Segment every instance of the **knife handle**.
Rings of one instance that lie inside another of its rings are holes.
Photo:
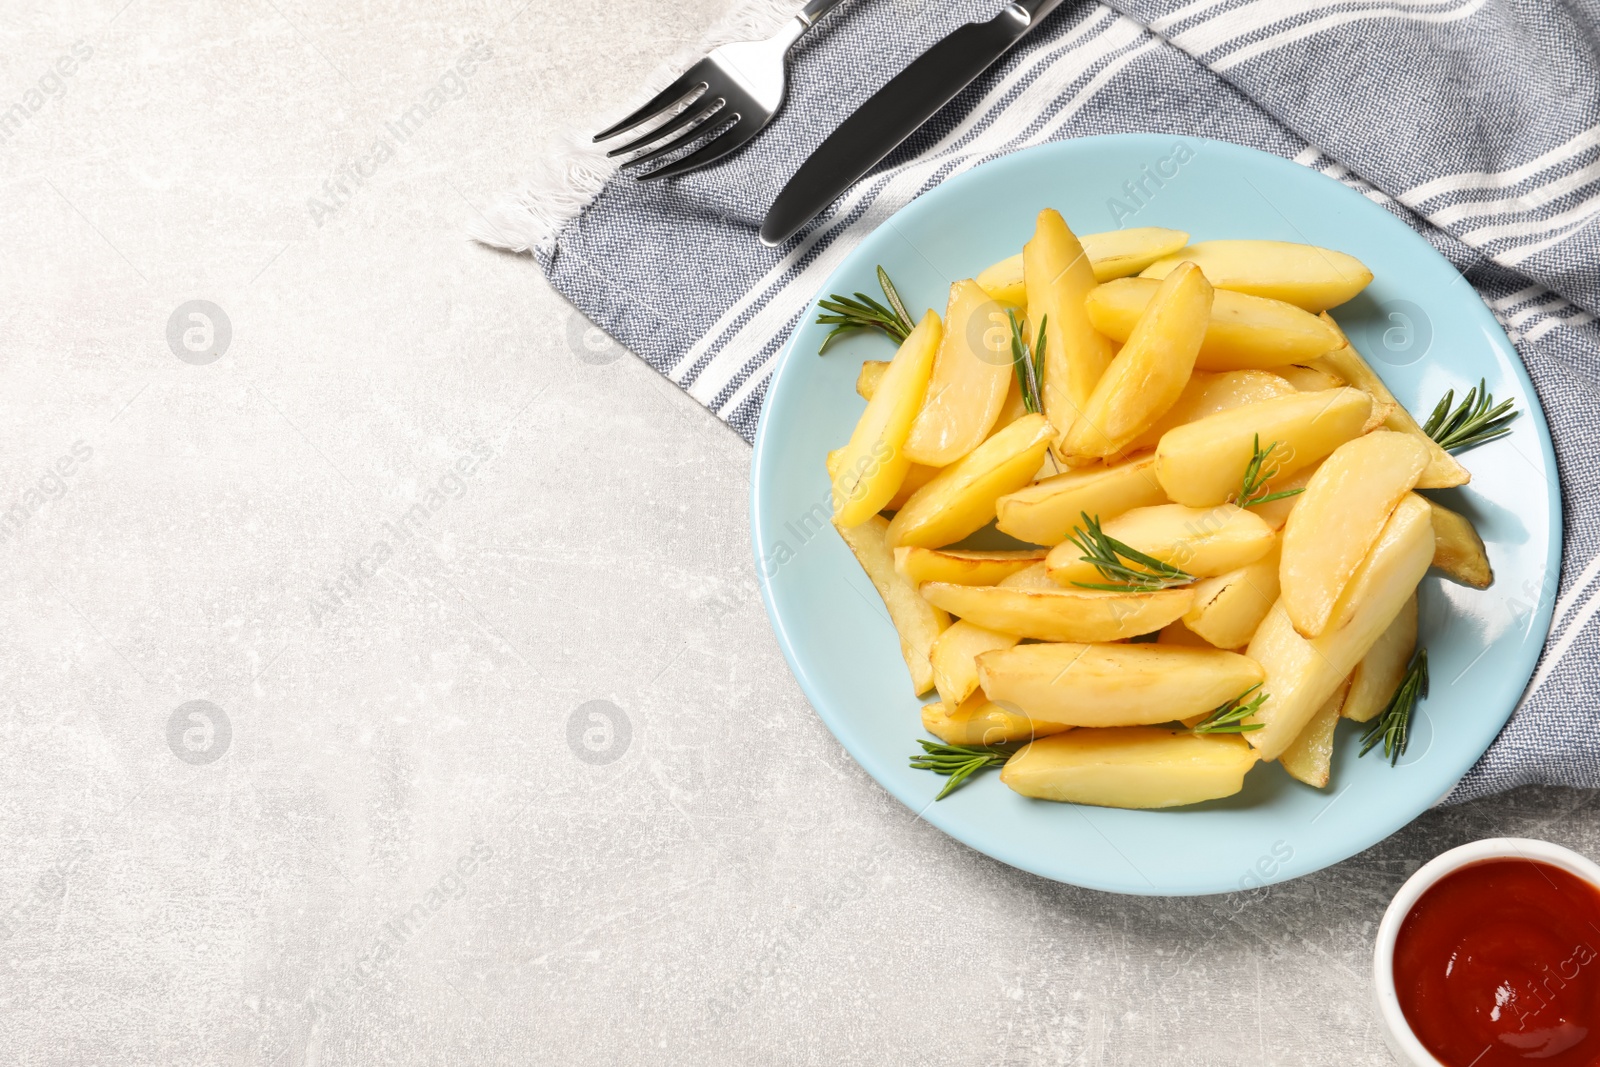
[[[1014,0],[1012,6],[1018,8],[1028,16],[1028,24],[1031,26],[1035,25],[1053,11],[1064,0]]]
[[[810,29],[821,17],[838,4],[842,0],[810,0],[799,13],[798,17],[804,27]]]

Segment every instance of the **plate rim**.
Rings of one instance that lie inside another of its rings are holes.
[[[1098,878],[1070,879],[1013,854],[1012,849],[978,842],[928,816],[931,805],[920,805],[874,768],[878,761],[853,749],[821,709],[820,682],[795,653],[794,643],[773,598],[771,579],[766,573],[761,512],[766,480],[761,476],[769,447],[770,406],[764,398],[753,444],[748,520],[757,579],[765,612],[785,660],[813,712],[853,760],[880,787],[920,819],[974,851],[1038,877],[1108,893],[1143,896],[1203,896],[1234,892],[1246,887],[1162,888]],[[766,391],[770,398],[789,368],[799,337],[815,314],[818,300],[832,289],[838,276],[852,267],[869,238],[894,224],[905,212],[934,210],[927,205],[970,183],[984,168],[1026,155],[1060,152],[1107,142],[1143,143],[1150,147],[1170,145],[1172,135],[1149,133],[1098,134],[1035,145],[989,160],[914,198],[891,214],[842,259],[807,302],[797,324],[779,350]],[[1352,851],[1261,879],[1261,887],[1300,878],[1355,856],[1390,837],[1443,800],[1492,747],[1519,706],[1546,650],[1553,621],[1554,598],[1544,597],[1536,606],[1534,624],[1541,637],[1516,697],[1487,742],[1437,798],[1421,809],[1399,805],[1400,816],[1377,824]],[[1558,466],[1544,409],[1522,355],[1481,299],[1473,313],[1503,341],[1513,358],[1508,360],[1529,404],[1522,417],[1534,425],[1543,462],[1556,478],[1555,488],[1546,494],[1549,528],[1544,551],[1558,573],[1563,569],[1564,510]],[[1361,203],[1360,210],[1383,212],[1410,238],[1459,276],[1461,272],[1420,234],[1386,209],[1339,181],[1285,157],[1225,141],[1182,134],[1183,142],[1226,153],[1251,157],[1268,168],[1292,168],[1323,182],[1330,195]],[[1082,816],[1084,805],[1062,804]]]

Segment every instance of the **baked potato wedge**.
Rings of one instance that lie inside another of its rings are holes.
[[[1068,455],[1101,458],[1116,454],[1164,415],[1181,396],[1195,366],[1195,358],[1209,318],[1213,289],[1196,267],[1182,264],[1159,283],[1123,347],[1114,356],[1081,409],[1080,416],[1063,438],[1062,448]]]
[[[889,365],[889,361],[879,361],[869,360],[864,361],[858,373],[856,384],[856,392],[864,399],[870,401],[876,393],[877,387]]]
[[[996,528],[1021,541],[1047,546],[1062,543],[1086,513],[1106,521],[1130,510],[1164,503],[1168,500],[1154,471],[1155,459],[1151,456],[1109,466],[1088,466],[1051,477],[1002,496],[996,503]]]
[[[1141,272],[1140,277],[1162,279],[1182,262],[1192,262],[1200,268],[1215,287],[1286,302],[1315,314],[1350,300],[1370,283],[1374,275],[1358,259],[1341,252],[1305,244],[1263,240],[1216,240],[1190,245],[1151,264]]]
[[[1097,282],[1104,282],[1136,273],[1157,260],[1187,245],[1188,235],[1180,231],[1151,227],[1143,227],[1081,235],[1079,243],[1088,257]],[[1018,307],[1025,306],[1027,301],[1023,255],[1019,253],[992,265],[979,274],[976,280],[994,300]]]
[[[1222,372],[1195,372],[1173,406],[1147,430],[1131,441],[1122,451],[1130,455],[1156,448],[1162,436],[1170,429],[1226,410],[1296,392],[1293,386],[1275,373],[1261,370],[1242,370]]]
[[[1258,444],[1263,449],[1275,443],[1270,460],[1281,479],[1326,457],[1340,445],[1359,436],[1372,406],[1368,394],[1353,387],[1313,393],[1296,393],[1234,408],[1171,429],[1162,437],[1156,451],[1155,473],[1170,500],[1195,507],[1212,506],[1227,502],[1240,491],[1243,476]]]
[[[896,511],[903,506],[913,493],[925,485],[940,469],[913,463],[908,466],[900,485],[885,506],[885,510]],[[842,447],[828,453],[826,459],[827,471],[831,482],[836,480],[846,450]]]
[[[1396,432],[1407,434],[1419,440],[1429,450],[1430,462],[1417,487],[1425,489],[1448,488],[1468,483],[1472,475],[1458,461],[1424,433],[1421,427],[1404,406],[1399,404],[1382,380],[1353,347],[1347,343],[1314,360],[1311,365],[1341,377],[1352,386],[1367,392],[1373,399],[1373,414],[1380,416],[1379,423]],[[1323,319],[1333,325],[1333,319],[1324,313]]]
[[[1075,730],[1034,741],[1012,756],[1001,770],[1001,781],[1019,794],[1040,799],[1119,808],[1148,809],[1175,807],[1230,796],[1241,791],[1245,774],[1256,764],[1258,756],[1238,735],[1197,735],[1188,731],[1150,725],[1092,730]]]
[[[904,453],[914,463],[937,467],[947,466],[976,448],[993,430],[1015,377],[1012,369],[1009,333],[996,328],[995,315],[1006,325],[997,305],[973,280],[957,281],[950,289],[944,328],[924,400],[908,435]]]
[[[932,645],[930,656],[935,685],[944,704],[950,708],[958,708],[980,687],[976,657],[987,652],[1011,648],[1018,643],[1018,637],[989,630],[965,620],[957,620],[942,632]]]
[[[1453,581],[1477,589],[1487,589],[1493,580],[1493,572],[1482,540],[1472,523],[1464,516],[1432,500],[1433,520],[1436,541],[1435,556],[1432,565]]]
[[[997,499],[1030,483],[1056,433],[1042,415],[1030,414],[1003,428],[966,455],[940,471],[906,501],[890,523],[887,536],[890,547],[909,545],[935,548],[954,543],[985,526],[996,517]]]
[[[1196,583],[1194,604],[1181,620],[1188,629],[1217,648],[1236,649],[1246,646],[1279,598],[1280,546],[1276,542],[1266,554],[1250,564]]]
[[[1084,234],[1080,242],[1090,260],[1097,281],[1104,282],[1138,273],[1157,260],[1173,253],[1187,245],[1188,235],[1182,231],[1155,227],[1132,227],[1125,229]]]
[[[1215,293],[1194,366],[1207,372],[1252,369],[1268,370],[1305,362],[1341,345],[1341,335],[1314,314],[1289,303],[1219,288]],[[1160,284],[1155,278],[1124,278],[1097,286],[1087,295],[1085,309],[1092,324],[1102,333],[1116,341],[1126,343]]]
[[[885,541],[888,521],[874,514],[865,522],[852,527],[836,527],[845,543],[853,553],[882,599],[899,637],[903,657],[911,677],[914,692],[920,695],[932,690],[935,684],[930,655],[934,641],[951,623],[949,615],[926,601],[918,592],[916,587],[895,570],[893,555]]]
[[[923,402],[934,359],[943,332],[942,321],[931,309],[905,340],[880,381],[839,459],[832,492],[835,525],[844,528],[860,525],[883,509],[896,494],[911,463],[903,448],[914,419]]]
[[[1029,323],[1043,323],[1046,343],[1042,389],[1043,413],[1062,438],[1069,433],[1113,356],[1112,342],[1093,328],[1084,310],[1084,298],[1097,285],[1092,267],[1078,240],[1057,211],[1046,209],[1038,215],[1035,234],[1024,248],[1024,271]],[[1057,455],[1066,458],[1058,443]]]
[[[953,712],[941,701],[924,704],[922,711],[923,728],[950,745],[986,746],[1034,739],[1064,732],[1072,727],[1061,724],[1036,722],[1018,713],[991,702],[981,693],[976,693]]]
[[[900,546],[894,550],[896,569],[914,584],[931,581],[970,585],[994,585],[1006,578],[1045,559],[1045,550],[1013,550],[991,551],[923,548],[912,546]]]
[[[1350,681],[1348,677],[1317,711],[1295,739],[1279,758],[1279,762],[1292,777],[1316,788],[1324,788],[1330,779],[1334,736]]]
[[[1251,720],[1263,726],[1244,735],[1265,760],[1277,759],[1390,626],[1425,573],[1433,555],[1434,540],[1428,502],[1412,493],[1402,500],[1340,601],[1352,607],[1346,623],[1332,627],[1313,640],[1298,633],[1280,603],[1271,610],[1250,642],[1246,654],[1263,666],[1266,675],[1262,690],[1266,698]]]
[[[1394,620],[1352,672],[1350,688],[1340,712],[1343,716],[1362,723],[1368,722],[1384,709],[1404,679],[1416,646],[1418,627],[1418,606],[1414,592]]]
[[[1192,508],[1174,503],[1131,510],[1100,525],[1104,534],[1144,554],[1178,568],[1195,577],[1208,577],[1236,570],[1262,557],[1277,540],[1270,527],[1256,515],[1228,503],[1211,508]],[[1092,563],[1085,561],[1080,546],[1069,539],[1051,549],[1045,560],[1051,577],[1063,586],[1104,584],[1107,580]]]
[[[1281,595],[1283,606],[1298,631],[1307,638],[1318,637],[1328,625],[1335,602],[1377,540],[1395,507],[1415,486],[1428,461],[1427,449],[1409,435],[1380,431],[1341,444],[1321,465],[1287,520],[1282,537]]]
[[[1087,727],[1111,727],[1163,723],[1210,711],[1263,681],[1262,667],[1247,657],[1226,651],[1147,642],[1122,644],[1036,643],[981,653],[976,660],[981,689],[989,698],[1032,719]]]
[[[1123,593],[1080,589],[965,586],[943,583],[925,583],[919,590],[931,605],[987,629],[1042,641],[1111,642],[1156,631],[1183,615],[1192,604],[1193,592],[1191,588],[1177,588],[1145,593]],[[1013,577],[1025,580],[1031,570]]]

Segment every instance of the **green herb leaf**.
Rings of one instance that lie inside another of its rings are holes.
[[[819,354],[825,353],[838,337],[857,330],[870,329],[881,331],[897,343],[903,343],[914,327],[897,290],[883,268],[878,266],[877,275],[887,306],[864,293],[857,292],[851,297],[834,294],[817,302],[821,312],[816,319],[817,323],[834,327],[824,338]]]
[[[1045,357],[1047,340],[1046,329],[1048,318],[1047,314],[1041,318],[1036,342],[1033,351],[1033,377],[1035,400],[1038,405],[1038,410],[1042,413],[1044,409],[1042,391],[1044,379]]]
[[[879,265],[876,269],[876,274],[881,288],[887,301],[906,328],[908,335],[912,324],[911,317],[895,286],[890,279],[883,267]]]
[[[974,774],[987,768],[1002,766],[1016,750],[1016,746],[1000,745],[987,747],[945,744],[917,739],[924,751],[922,755],[915,755],[910,758],[910,766],[915,769],[925,769],[950,778],[935,799],[942,800]]]
[[[1218,706],[1191,729],[1194,734],[1223,733],[1243,733],[1263,728],[1265,723],[1247,723],[1243,721],[1256,713],[1269,694],[1261,693],[1246,702],[1251,693],[1260,688],[1261,683],[1257,683],[1235,698]]]
[[[1031,413],[1042,413],[1040,386],[1042,376],[1042,347],[1044,343],[1043,322],[1035,353],[1031,356],[1014,311],[1008,309],[1007,316],[1011,330],[1012,356],[1013,367],[1026,410]]]
[[[1279,442],[1271,442],[1263,450],[1257,433],[1253,438],[1253,454],[1245,469],[1240,491],[1236,499],[1237,507],[1246,508],[1294,496],[1304,492],[1304,487],[1278,492],[1266,492],[1266,484],[1278,474],[1278,468],[1266,466],[1271,454],[1278,446]]]
[[[1480,379],[1478,386],[1470,390],[1460,404],[1452,408],[1455,396],[1453,388],[1439,401],[1423,428],[1426,434],[1447,451],[1463,450],[1497,438],[1510,432],[1510,424],[1520,413],[1515,410],[1515,400],[1508,400],[1496,405],[1484,379]]]
[[[1146,592],[1186,585],[1198,579],[1178,567],[1145,554],[1104,533],[1099,519],[1082,512],[1083,525],[1075,527],[1068,539],[1084,553],[1079,559],[1094,566],[1108,582],[1104,583],[1073,582],[1079,587],[1098,590]]]
[[[1404,753],[1409,742],[1409,728],[1418,702],[1428,694],[1429,676],[1426,648],[1418,648],[1414,654],[1403,679],[1383,711],[1369,723],[1362,737],[1362,745],[1359,755],[1364,756],[1382,740],[1383,754],[1394,766]]]

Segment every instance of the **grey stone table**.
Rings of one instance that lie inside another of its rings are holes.
[[[854,766],[810,711],[784,666],[753,591],[747,536],[747,446],[640,362],[598,339],[523,259],[464,241],[464,221],[499,196],[566,123],[623,108],[646,71],[709,28],[724,0],[558,4],[517,0],[14,1],[0,15],[0,273],[0,657],[6,682],[0,729],[0,1047],[8,1064],[210,1065],[748,1063],[1387,1063],[1368,1005],[1369,939],[1388,895],[1422,859],[1469,838],[1512,831],[1600,852],[1588,794],[1534,791],[1426,816],[1387,843],[1333,869],[1236,900],[1124,899],[1052,884],[990,862],[914,819]],[[401,138],[388,125],[426,101]]]

